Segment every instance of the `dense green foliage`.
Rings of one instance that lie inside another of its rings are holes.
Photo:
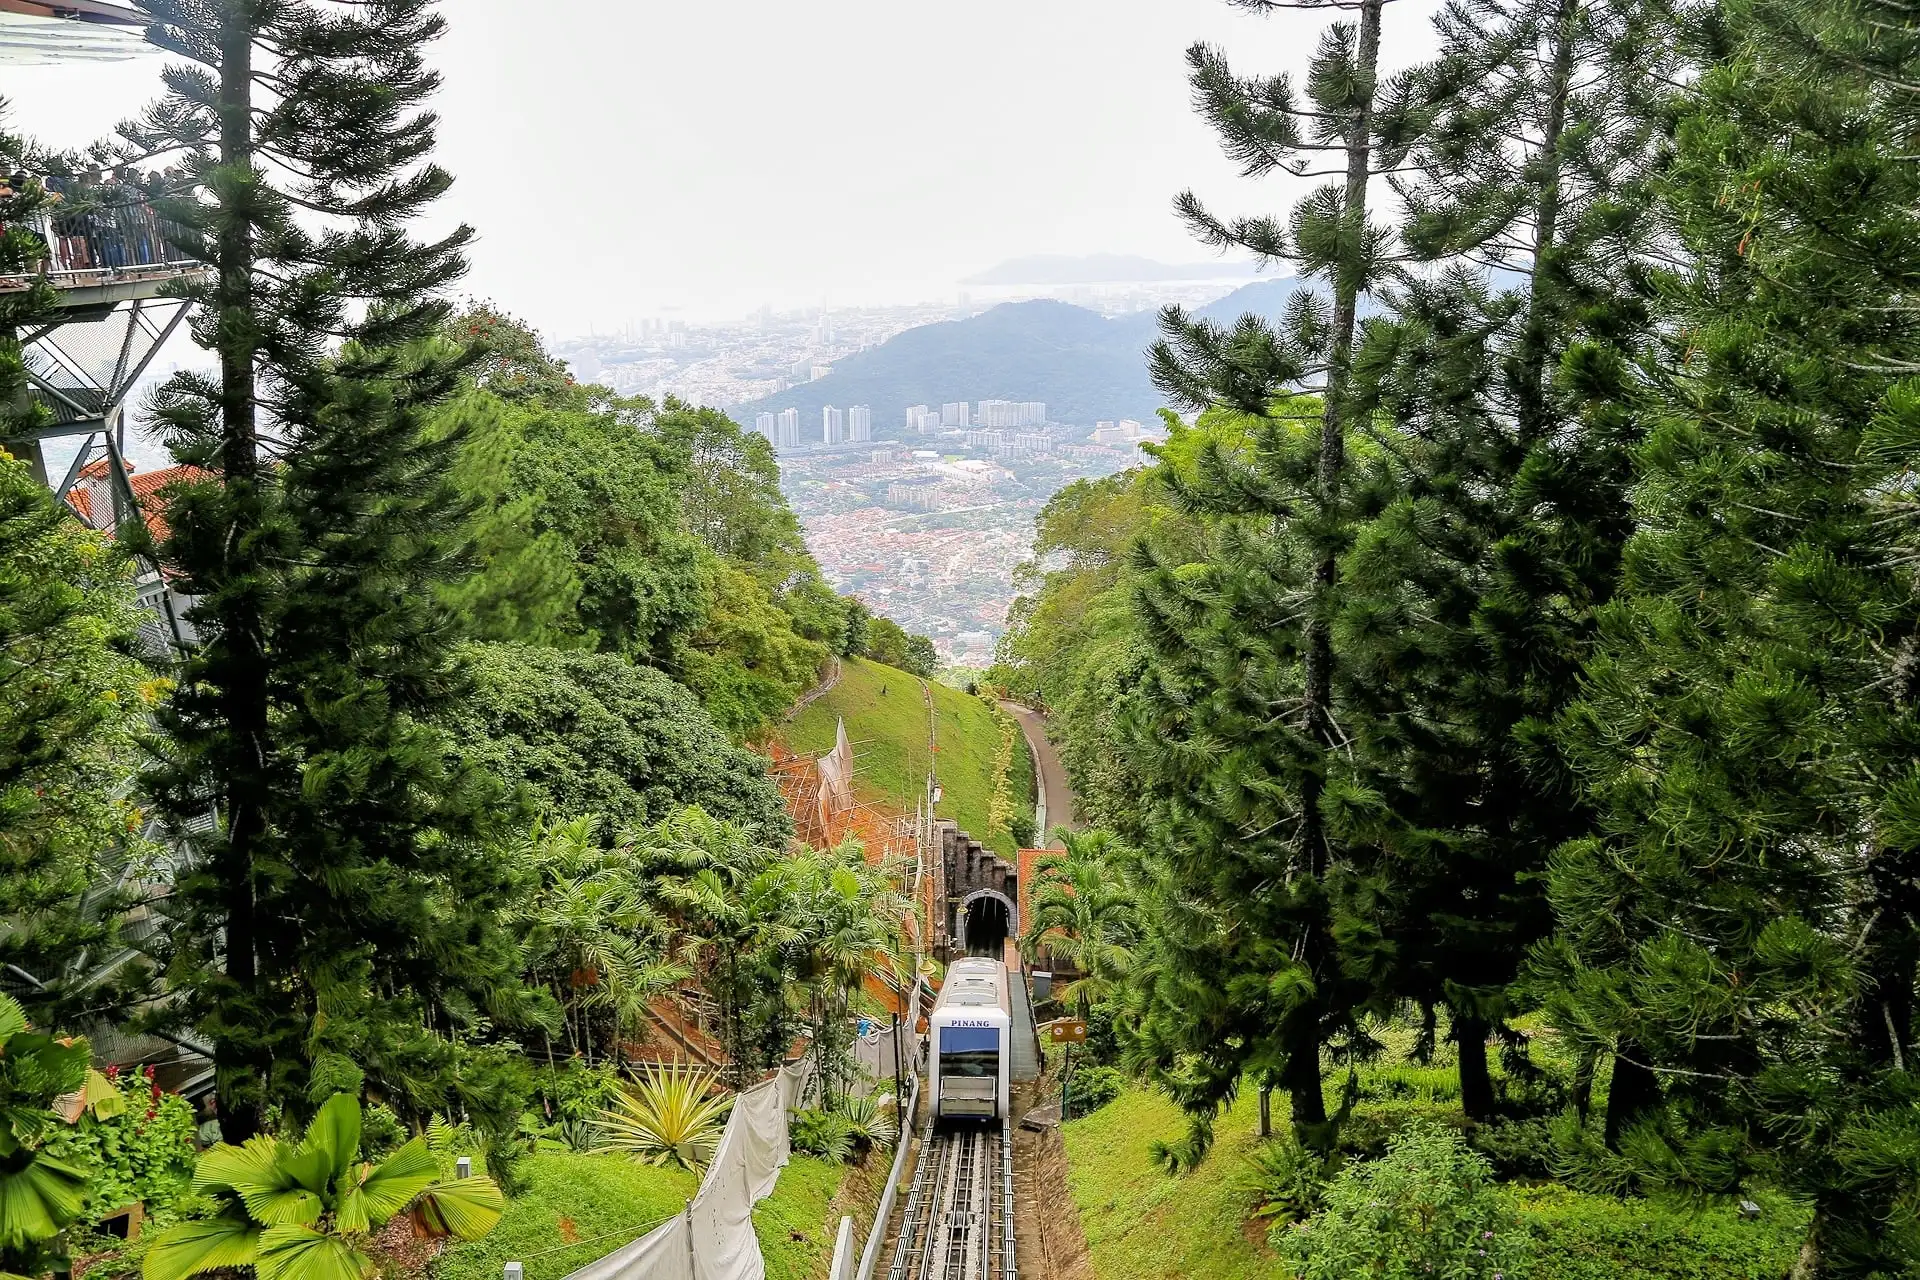
[[[996,677],[1049,702],[1084,810],[1119,834],[1106,878],[1136,897],[1140,935],[1113,1017],[1124,1055],[1184,1104],[1191,1130],[1155,1153],[1176,1168],[1203,1158],[1219,1108],[1240,1089],[1286,1088],[1300,1144],[1380,1157],[1400,1127],[1390,1110],[1460,1122],[1501,1176],[1556,1177],[1593,1192],[1690,1197],[1712,1215],[1773,1187],[1812,1209],[1764,1210],[1806,1228],[1796,1258],[1765,1265],[1802,1277],[1911,1275],[1920,1263],[1913,1067],[1920,974],[1915,888],[1913,638],[1920,630],[1911,530],[1916,325],[1905,303],[1917,244],[1911,84],[1920,24],[1903,4],[1462,3],[1441,10],[1437,57],[1389,83],[1371,73],[1366,6],[1331,39],[1311,80],[1317,145],[1348,155],[1366,127],[1397,165],[1398,225],[1361,232],[1353,201],[1327,191],[1280,218],[1222,223],[1183,203],[1203,240],[1295,255],[1325,274],[1332,301],[1301,296],[1291,325],[1217,326],[1169,313],[1154,368],[1165,392],[1198,414],[1141,473],[1068,489],[1050,504]],[[1251,174],[1270,171],[1303,137],[1285,78],[1236,78],[1213,50],[1193,56],[1199,106]],[[1412,1058],[1404,1101],[1369,1104],[1354,1066],[1387,1054]],[[1343,354],[1342,287],[1358,280],[1379,308]],[[1726,1274],[1736,1254],[1669,1262]]]
[[[70,1026],[81,1009],[113,1010],[139,981],[137,968],[102,983],[90,979],[100,953],[117,949],[116,896],[97,889],[111,868],[139,867],[153,852],[140,835],[141,814],[124,781],[136,763],[135,730],[149,691],[132,651],[135,625],[127,564],[107,540],[74,523],[20,462],[0,452],[0,921],[0,962],[33,976],[19,991],[31,1016],[51,1026]]]
[[[1484,1278],[1526,1275],[1532,1242],[1494,1184],[1487,1161],[1468,1149],[1455,1130],[1417,1123],[1404,1130],[1379,1160],[1349,1163],[1325,1189],[1323,1207],[1309,1219],[1279,1228],[1280,1247],[1303,1280],[1338,1280],[1358,1274],[1406,1280],[1431,1275]]]
[[[766,441],[717,411],[619,396],[570,382],[540,348],[538,334],[482,308],[453,319],[449,332],[470,336],[479,359],[474,388],[442,414],[441,429],[463,438],[454,477],[476,509],[470,526],[481,568],[446,591],[473,633],[487,639],[596,650],[656,668],[687,684],[723,730],[740,738],[762,729],[817,680],[831,655],[862,652],[874,643],[898,658],[930,664],[932,646],[826,587],[778,487],[778,470]]]
[[[59,1256],[60,1233],[84,1210],[89,1170],[59,1157],[52,1143],[63,1120],[56,1110],[64,1096],[85,1089],[89,1073],[90,1050],[86,1041],[60,1038],[30,1028],[18,1002],[0,992],[0,1272],[10,1276],[31,1276],[50,1269]]]
[[[150,1213],[164,1215],[189,1196],[194,1169],[195,1123],[191,1107],[182,1096],[162,1090],[154,1081],[154,1071],[120,1073],[110,1066],[81,1114],[49,1143],[47,1150],[57,1158],[89,1172],[87,1193],[90,1215],[96,1219],[138,1202]]]
[[[199,469],[164,494],[167,524],[156,550],[198,633],[160,709],[160,761],[147,779],[186,862],[169,898],[168,1018],[190,1025],[213,1047],[223,1127],[235,1142],[254,1134],[270,1104],[301,1113],[370,1075],[417,1111],[474,1104],[496,1116],[510,1107],[481,1082],[489,1018],[510,1019],[516,954],[500,923],[508,887],[484,846],[498,823],[497,783],[450,760],[436,714],[465,695],[455,622],[434,593],[467,571],[458,533],[467,509],[449,474],[455,441],[429,432],[430,418],[458,385],[462,352],[433,336],[449,312],[437,292],[463,272],[468,228],[420,242],[405,229],[451,182],[430,160],[435,119],[425,105],[439,84],[422,55],[444,26],[425,0],[385,0],[341,14],[305,5],[151,3],[152,37],[183,61],[162,99],[121,129],[130,154],[175,156],[197,194],[164,202],[185,249],[218,270],[182,281],[195,339],[217,363],[217,374],[177,373],[154,400],[175,459]]]
[[[759,757],[728,740],[689,691],[661,673],[610,654],[515,644],[482,644],[467,650],[474,683],[468,696],[444,718],[467,758],[512,786],[527,788],[540,812],[562,818],[591,814],[606,819],[610,830],[659,821],[682,804],[696,804],[780,839],[789,828],[777,794]]]
[[[395,1216],[408,1212],[429,1235],[475,1239],[485,1236],[500,1219],[506,1203],[498,1186],[479,1168],[466,1178],[446,1177],[426,1135],[416,1136],[377,1162],[362,1161],[362,1107],[355,1097],[341,1093],[322,1104],[299,1140],[258,1135],[243,1145],[215,1144],[198,1158],[194,1188],[215,1200],[215,1214],[173,1224],[143,1250],[142,1274],[145,1280],[175,1280],[249,1265],[262,1280],[361,1280],[376,1270],[366,1248],[370,1237]]]
[[[29,277],[46,261],[50,249],[42,236],[29,225],[29,218],[48,209],[55,199],[36,178],[14,183],[12,175],[25,176],[25,141],[8,131],[8,102],[0,97],[0,171],[8,176],[0,186],[0,276]],[[26,373],[19,330],[50,313],[57,303],[54,287],[44,277],[0,294],[0,444],[15,438],[44,419],[48,411],[28,400]]]

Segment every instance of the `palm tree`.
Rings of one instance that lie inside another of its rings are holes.
[[[666,958],[669,924],[646,899],[640,862],[629,847],[604,848],[594,839],[595,818],[583,817],[550,827],[536,823],[529,839],[529,854],[540,884],[517,921],[527,939],[530,977],[556,997],[562,1011],[569,1048],[591,1064],[597,1055],[611,1057],[620,1036],[641,1021],[648,1002],[685,976],[686,970]]]
[[[853,1012],[871,1004],[865,990],[869,978],[889,979],[901,969],[907,952],[904,926],[912,905],[897,887],[902,879],[896,866],[868,864],[858,843],[850,841],[833,850],[809,850],[789,860],[798,926],[803,936],[795,957],[795,975],[805,993],[817,1058],[822,1099],[831,1105],[847,1091]]]
[[[1137,894],[1119,866],[1121,848],[1110,834],[1104,831],[1073,832],[1059,827],[1052,834],[1066,846],[1063,853],[1047,853],[1036,861],[1031,918],[1022,944],[1031,954],[1043,947],[1078,975],[1060,988],[1060,999],[1073,1003],[1084,1019],[1095,1005],[1117,996],[1132,969],[1133,949],[1139,939]]]
[[[691,973],[716,1006],[730,1087],[744,1088],[760,1070],[783,1057],[792,1027],[787,1013],[788,951],[803,939],[794,903],[795,874],[777,851],[760,844],[751,831],[688,806],[636,838],[635,852],[645,871],[649,899],[671,924],[671,956]]]

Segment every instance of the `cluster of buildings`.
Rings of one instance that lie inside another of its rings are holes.
[[[857,404],[844,411],[832,405],[823,406],[819,434],[812,438],[825,445],[869,443],[873,440],[871,407]],[[761,412],[757,415],[755,429],[777,449],[788,450],[800,447],[803,442],[802,427],[799,410],[788,408],[777,413]]]
[[[1091,437],[1093,444],[1110,447],[1120,447],[1137,444],[1144,440],[1160,438],[1161,432],[1151,432],[1139,421],[1128,419],[1116,421],[1098,421]]]
[[[1048,424],[1047,407],[1044,402],[1019,402],[990,399],[979,401],[977,414],[969,401],[943,403],[937,411],[924,404],[911,406],[906,409],[906,428],[909,433],[926,434],[938,428],[956,428],[964,430],[977,426],[988,428],[1039,428]]]

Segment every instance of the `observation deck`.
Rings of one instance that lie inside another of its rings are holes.
[[[0,0],[0,65],[30,65],[127,60],[153,50],[143,40],[144,17],[128,5],[107,0]]]
[[[204,276],[209,269],[173,246],[179,231],[161,217],[134,173],[122,178],[44,179],[64,199],[38,212],[24,224],[46,245],[46,254],[27,275],[0,276],[0,297],[49,284],[54,295],[52,308],[22,326],[18,334],[27,378],[26,399],[38,412],[0,443],[27,462],[36,477],[90,526],[107,532],[147,516],[125,455],[125,407],[157,354],[186,318],[190,303],[177,295],[177,284]],[[148,645],[157,652],[180,642],[186,630],[158,567],[143,563],[138,582],[139,602],[150,611]],[[78,438],[79,445],[59,472],[49,469],[47,441]]]

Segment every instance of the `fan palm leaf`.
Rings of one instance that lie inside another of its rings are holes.
[[[197,1274],[252,1265],[257,1259],[262,1228],[250,1222],[222,1216],[209,1219],[183,1222],[170,1228],[148,1247],[142,1262],[142,1280],[183,1280]]]

